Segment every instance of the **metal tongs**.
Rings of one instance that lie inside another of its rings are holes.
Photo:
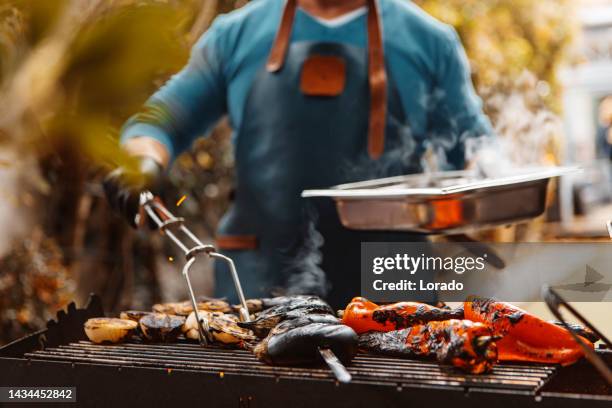
[[[240,315],[241,321],[246,322],[250,321],[250,316],[238,274],[234,263],[232,259],[218,252],[214,246],[203,244],[184,224],[184,219],[173,215],[163,204],[160,199],[155,196],[151,192],[147,191],[140,194],[140,212],[137,216],[136,222],[137,226],[144,222],[146,214],[152,219],[163,234],[170,238],[185,254],[186,262],[183,268],[182,273],[185,278],[193,308],[198,324],[200,343],[204,346],[213,341],[207,319],[199,314],[196,300],[189,276],[190,269],[195,262],[198,255],[205,254],[212,258],[220,259],[228,264],[240,303]],[[335,377],[341,382],[346,383],[351,381],[351,376],[330,348],[319,348],[318,351],[331,370]],[[194,245],[187,245],[177,237],[178,230],[191,240]]]
[[[552,313],[562,324],[565,329],[569,332],[574,340],[582,349],[587,359],[599,372],[608,383],[612,386],[612,370],[600,356],[589,346],[571,329],[561,313],[560,309],[563,307],[572,315],[593,332],[605,343],[608,349],[612,349],[612,342],[602,333],[596,328],[552,288],[544,285],[542,292],[544,300]],[[612,240],[612,220],[606,222],[606,226],[610,237]]]
[[[612,385],[612,370],[604,361],[591,347],[586,344],[584,340],[573,331],[563,317],[560,310],[562,306],[589,329],[595,333],[606,345],[608,349],[612,349],[612,344],[608,338],[596,328],[565,300],[552,288],[545,286],[543,289],[543,297],[548,307],[555,317],[561,322],[563,326],[571,335],[574,340],[582,349],[587,359],[600,373],[609,384]]]
[[[240,319],[244,322],[250,321],[248,309],[238,274],[234,263],[232,259],[218,252],[214,246],[209,244],[203,244],[195,234],[185,227],[183,218],[175,217],[163,204],[160,199],[156,197],[149,191],[141,192],[139,205],[141,210],[136,220],[137,226],[145,221],[145,212],[155,223],[161,232],[169,238],[184,252],[186,261],[182,273],[186,281],[193,308],[198,324],[200,343],[205,346],[213,341],[207,318],[199,314],[197,303],[189,275],[190,270],[199,255],[204,254],[211,258],[218,259],[227,263],[231,274],[240,303]],[[176,235],[180,232],[192,241],[191,245],[185,243]]]
[[[562,324],[567,331],[571,334],[573,338],[579,345],[585,354],[587,359],[600,373],[609,384],[612,385],[612,370],[601,357],[578,336],[569,326],[563,317],[560,310],[562,306],[572,315],[588,328],[594,332],[606,345],[608,349],[612,349],[612,342],[602,333],[596,328],[551,287],[545,286],[543,289],[543,297],[548,307],[553,314]],[[606,222],[607,229],[610,237],[612,240],[612,220]]]

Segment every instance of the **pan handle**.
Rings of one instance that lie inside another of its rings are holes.
[[[475,255],[481,255],[481,253],[485,253],[488,255],[485,261],[486,262],[498,269],[503,269],[507,266],[504,260],[492,247],[492,246],[474,239],[465,234],[454,234],[445,236],[448,241],[459,244],[466,249],[466,250]],[[466,243],[470,245],[463,245]]]

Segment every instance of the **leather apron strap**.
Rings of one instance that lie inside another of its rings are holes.
[[[387,80],[385,68],[381,23],[376,0],[368,0],[368,61],[368,72],[370,92],[370,104],[368,140],[368,153],[372,159],[378,159],[382,154],[384,150],[384,143],[386,122],[387,104]]]
[[[252,250],[257,249],[258,245],[258,241],[256,235],[216,235],[215,242],[218,249],[225,250]]]
[[[376,0],[367,0],[368,12],[367,20],[368,42],[368,73],[370,93],[369,127],[368,132],[368,154],[373,159],[377,159],[382,155],[384,148],[387,106],[387,78],[385,69],[381,22],[378,7]],[[297,0],[286,0],[280,24],[266,66],[268,72],[274,73],[282,69],[285,60],[291,37],[292,27],[297,8]]]
[[[268,71],[272,73],[281,70],[283,67],[290,41],[293,23],[297,8],[297,0],[286,0],[280,24],[271,50],[269,56],[266,67]]]

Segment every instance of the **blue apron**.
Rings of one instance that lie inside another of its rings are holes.
[[[236,160],[236,192],[234,202],[220,222],[218,235],[231,246],[232,237],[256,243],[251,249],[221,249],[235,261],[246,296],[252,298],[290,292],[304,292],[324,295],[333,306],[342,306],[360,291],[360,243],[370,241],[419,241],[418,236],[398,233],[350,231],[342,227],[332,200],[316,200],[308,202],[300,197],[304,189],[326,188],[333,185],[373,178],[420,172],[420,156],[422,152],[411,134],[392,78],[387,79],[387,103],[383,153],[376,161],[368,155],[368,117],[370,106],[370,90],[368,84],[368,49],[336,43],[293,42],[287,47],[283,68],[274,73],[264,68],[257,74],[247,99],[241,127],[237,133],[235,150]],[[301,86],[305,62],[321,57],[343,62],[345,80],[341,92],[333,96],[315,96],[305,94]],[[215,295],[237,301],[233,283],[224,263],[217,263],[215,267]]]

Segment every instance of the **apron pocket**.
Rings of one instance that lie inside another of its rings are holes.
[[[301,92],[305,95],[310,96],[323,96],[332,97],[340,95],[344,90],[346,82],[346,64],[343,58],[334,56],[312,55],[303,63],[300,85]]]

